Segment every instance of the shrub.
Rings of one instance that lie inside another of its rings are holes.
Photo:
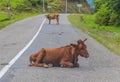
[[[103,7],[102,6],[96,14],[95,17],[95,21],[97,24],[104,25],[109,25],[110,15],[110,11],[109,13],[107,6],[106,8],[104,4]]]
[[[95,19],[96,23],[97,23],[101,25],[120,25],[120,1],[118,0],[95,0],[96,8],[97,8],[96,17],[96,21]]]

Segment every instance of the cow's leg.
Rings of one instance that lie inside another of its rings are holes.
[[[34,65],[33,62],[33,55],[31,55],[29,59],[30,63],[29,66],[33,66]]]
[[[75,67],[79,67],[79,63],[75,63],[74,65]]]
[[[78,58],[76,58],[74,62],[74,66],[77,67],[79,67],[79,63],[76,62],[78,62]]]
[[[42,55],[37,58],[35,63],[34,66],[41,67],[45,66],[44,65],[44,63],[41,63]]]
[[[49,25],[51,23],[51,19],[49,19]]]
[[[39,67],[43,67],[47,64],[43,63],[37,63],[39,64],[35,64],[34,66]]]
[[[46,64],[45,63],[41,63],[43,59],[45,56],[45,50],[42,48],[40,52],[38,52],[38,55],[35,62],[34,66],[41,67],[42,67]]]
[[[35,54],[36,55],[38,54],[36,53],[34,54],[32,54],[29,58],[30,63],[29,66],[34,66],[34,64],[36,60]]]
[[[59,18],[56,18],[57,24],[59,24]]]
[[[70,68],[74,67],[74,64],[70,62],[64,62],[60,63],[61,65],[61,67],[65,67]]]

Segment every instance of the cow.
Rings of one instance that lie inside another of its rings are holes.
[[[71,44],[56,48],[43,48],[36,53],[31,55],[29,58],[30,63],[29,66],[43,67],[49,64],[52,64],[54,66],[71,68],[74,67],[79,67],[78,61],[78,57],[79,55],[83,57],[88,58],[89,56],[89,54],[87,50],[87,47],[84,42],[88,39],[84,39],[86,40],[81,41],[83,40],[79,40],[78,39],[77,44]]]
[[[48,20],[49,20],[49,25],[51,22],[51,20],[56,19],[58,25],[59,23],[59,14],[55,13],[51,13],[46,15],[45,15]]]

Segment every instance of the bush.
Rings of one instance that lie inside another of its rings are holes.
[[[118,25],[116,26],[120,25],[120,1],[118,0],[95,0],[95,2],[97,10],[96,15],[96,20],[95,18],[96,23],[100,24],[101,25]]]
[[[109,24],[112,25],[116,22],[117,16],[115,13],[112,13],[110,17]]]
[[[18,12],[31,11],[33,9],[25,4],[20,4],[22,5],[18,5],[16,8],[16,9]]]
[[[110,15],[110,11],[109,13],[107,6],[106,8],[104,4],[103,7],[102,6],[96,14],[95,17],[95,21],[97,24],[104,25],[109,25]]]

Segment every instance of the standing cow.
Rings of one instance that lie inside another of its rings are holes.
[[[55,48],[43,48],[39,51],[36,53],[31,55],[29,59],[30,61],[30,65],[28,66],[34,66],[43,67],[49,64],[52,64],[54,66],[59,66],[71,68],[72,67],[79,67],[78,61],[78,57],[79,55],[83,57],[87,58],[89,57],[89,53],[88,53],[86,45],[83,43],[88,39],[83,40],[85,41],[79,40],[78,39],[77,44],[72,44],[61,47]]]
[[[51,22],[51,20],[56,19],[58,25],[59,23],[59,14],[53,13],[49,14],[47,14],[46,17],[49,21],[49,25]]]

